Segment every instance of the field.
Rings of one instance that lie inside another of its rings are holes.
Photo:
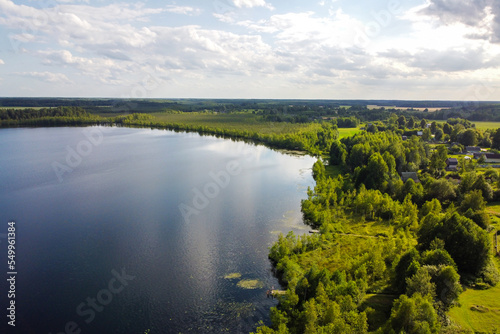
[[[232,130],[237,130],[253,132],[257,132],[263,134],[275,134],[294,133],[301,129],[307,128],[309,124],[296,124],[281,122],[266,122],[260,121],[256,115],[249,113],[234,113],[228,114],[206,113],[196,113],[191,113],[174,114],[160,113],[152,113],[156,121],[162,122],[210,127],[211,128],[222,128]]]
[[[184,113],[180,114],[152,113],[156,121],[163,122],[202,126],[235,130],[244,130],[252,132],[258,132],[264,134],[276,134],[293,133],[310,126],[308,124],[304,124],[280,122],[264,122],[258,119],[260,117],[250,113],[234,113],[228,114],[206,113]],[[361,131],[359,128],[339,128],[339,138],[349,137]]]
[[[423,111],[426,109],[430,112],[434,112],[445,108],[418,108],[414,107],[410,108],[406,108],[393,106],[387,106],[371,105],[367,105],[367,108],[370,110],[382,108],[389,109],[407,110],[410,109],[416,111]]]
[[[340,128],[338,129],[339,133],[339,138],[342,139],[342,138],[352,136],[361,131],[359,128]]]
[[[471,330],[475,332],[487,332],[494,333],[500,331],[500,306],[499,302],[500,298],[500,284],[499,284],[493,288],[485,290],[478,290],[468,289],[459,296],[460,307],[455,307],[450,310],[449,315],[452,321],[465,329]]]
[[[495,129],[500,128],[500,122],[478,122],[474,121],[471,123],[475,124],[477,129],[485,130],[490,129]]]

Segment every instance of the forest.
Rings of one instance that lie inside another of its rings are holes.
[[[141,110],[103,112],[103,100],[81,107],[78,101],[64,107],[45,106],[24,108],[9,106],[0,109],[0,127],[109,125],[159,128],[177,131],[191,131],[258,143],[274,148],[304,151],[319,158],[311,169],[316,185],[302,202],[303,219],[316,232],[307,235],[281,234],[269,251],[269,257],[286,292],[278,297],[279,305],[270,309],[272,326],[259,325],[256,333],[419,333],[496,332],[500,327],[481,325],[465,326],[455,314],[459,310],[475,316],[475,311],[500,323],[500,303],[493,309],[476,304],[463,310],[461,295],[470,298],[478,291],[487,291],[500,299],[497,237],[496,232],[499,227],[500,175],[495,162],[488,161],[500,154],[500,128],[494,124],[491,128],[478,127],[475,120],[500,120],[500,106],[493,104],[426,104],[421,102],[414,108],[443,107],[435,112],[381,107],[369,109],[366,104],[352,103],[348,106],[335,101],[319,101],[308,103],[293,101],[145,101]],[[161,104],[159,111],[152,107],[154,103]],[[120,106],[130,105],[125,101],[118,101]]]

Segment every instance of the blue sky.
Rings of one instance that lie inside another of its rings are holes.
[[[500,8],[496,0],[315,0],[311,1],[235,0],[203,0],[167,1],[153,0],[138,2],[98,0],[0,0],[0,96],[122,97],[145,98],[268,98],[388,99],[500,100]]]

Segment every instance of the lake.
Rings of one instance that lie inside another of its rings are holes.
[[[150,328],[150,333],[247,333],[255,329],[259,321],[269,324],[269,308],[277,304],[276,300],[266,299],[266,289],[279,286],[267,256],[269,247],[281,232],[308,233],[302,222],[299,202],[306,197],[307,187],[313,186],[311,170],[315,158],[286,154],[261,146],[198,134],[146,129],[90,127],[86,128],[21,128],[0,130],[0,241],[2,277],[7,276],[7,225],[10,220],[16,222],[16,282],[15,286],[16,328],[6,333],[124,333],[141,334]],[[6,325],[9,286],[3,278],[0,284],[3,329]]]

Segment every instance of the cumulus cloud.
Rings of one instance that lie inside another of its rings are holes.
[[[274,7],[270,4],[269,4],[264,0],[232,0],[233,3],[236,7],[241,8],[243,8],[264,7],[270,9],[274,9]]]
[[[4,65],[5,63],[1,58],[0,61],[0,65]]]
[[[439,19],[440,24],[450,25],[457,24],[463,24],[474,29],[467,37],[475,39],[486,39],[496,43],[500,43],[500,7],[497,0],[428,0],[427,4],[422,7],[417,14],[425,15]]]
[[[177,14],[190,15],[199,15],[201,12],[202,11],[198,8],[191,7],[187,6],[182,6],[168,5],[165,10],[168,12]]]
[[[67,77],[67,76],[61,73],[43,72],[22,72],[17,74],[28,77],[36,78],[46,82],[53,83],[71,83],[71,82]]]

